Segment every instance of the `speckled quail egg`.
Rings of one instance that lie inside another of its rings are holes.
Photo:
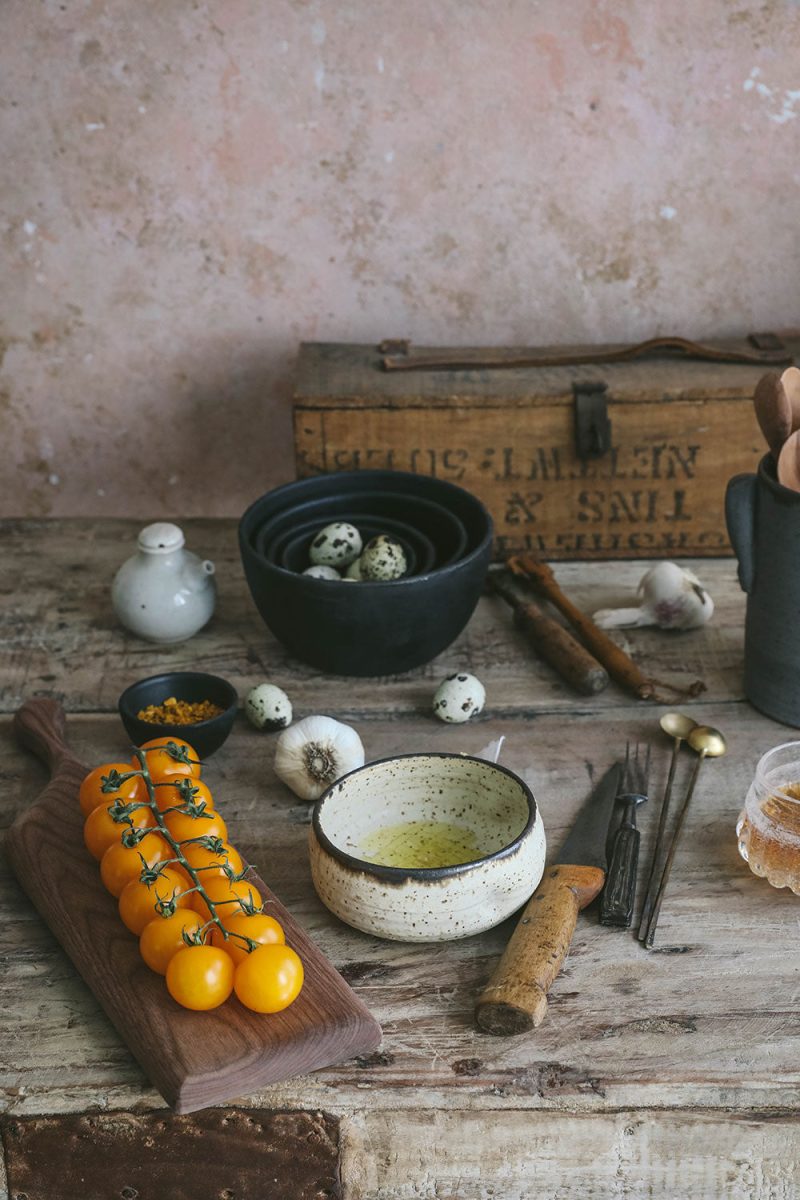
[[[389,581],[397,579],[407,572],[407,561],[403,547],[397,540],[387,534],[381,534],[370,540],[365,547],[359,561],[362,579],[369,581]]]
[[[362,548],[362,539],[358,530],[352,525],[346,522],[336,522],[328,525],[315,535],[311,543],[309,556],[313,565],[325,565],[335,567],[345,567],[360,555]]]
[[[348,567],[345,573],[344,580],[349,581],[355,580],[358,581],[362,580],[361,559],[360,557],[352,562]]]
[[[433,702],[433,711],[438,718],[449,723],[463,723],[482,711],[485,703],[485,689],[481,682],[474,675],[466,673],[457,673],[446,678],[437,689]]]
[[[340,580],[341,576],[335,568],[327,565],[318,564],[308,567],[301,574],[314,578],[330,580]]]
[[[286,693],[274,684],[263,683],[253,688],[248,694],[245,701],[245,711],[248,718],[256,728],[271,731],[285,728],[291,724],[293,715],[292,705]]]

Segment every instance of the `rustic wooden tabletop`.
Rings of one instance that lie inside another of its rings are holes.
[[[462,941],[429,946],[389,943],[348,929],[326,911],[313,892],[305,850],[309,809],[278,782],[270,768],[275,736],[257,733],[241,716],[230,739],[205,770],[235,841],[382,1023],[385,1038],[378,1052],[238,1099],[232,1109],[178,1118],[169,1113],[4,865],[0,1029],[3,1136],[12,1196],[83,1197],[299,1198],[341,1195],[349,1200],[569,1197],[796,1197],[800,1190],[800,960],[797,953],[798,899],[753,877],[737,853],[734,825],[759,755],[792,733],[751,710],[741,693],[743,603],[732,559],[692,563],[717,601],[710,627],[680,635],[640,629],[616,635],[643,668],[674,684],[700,676],[708,690],[688,711],[725,731],[731,752],[704,767],[661,917],[656,948],[646,953],[629,932],[602,928],[593,909],[581,915],[568,961],[552,989],[547,1021],[533,1034],[501,1040],[476,1031],[472,1005],[508,939],[513,923]],[[655,796],[665,781],[670,746],[658,728],[659,707],[636,702],[612,685],[596,699],[576,698],[527,648],[501,599],[485,597],[465,633],[438,661],[399,679],[330,679],[288,658],[261,623],[244,584],[232,521],[186,521],[187,543],[218,564],[219,608],[209,627],[187,643],[164,649],[133,639],[115,623],[109,600],[110,579],[129,552],[138,525],[112,521],[7,521],[0,528],[3,741],[0,745],[0,818],[4,827],[41,791],[45,770],[11,740],[10,717],[23,700],[42,693],[63,699],[73,748],[88,764],[114,758],[127,747],[115,703],[126,684],[160,670],[198,668],[225,675],[241,693],[268,677],[288,690],[298,714],[324,712],[356,724],[370,758],[410,750],[478,750],[504,733],[503,761],[532,784],[553,853],[594,780],[635,737],[653,742]],[[587,611],[624,601],[644,569],[641,563],[561,564],[555,572],[565,588]],[[435,681],[453,669],[469,669],[487,684],[487,712],[469,726],[443,726],[428,713]],[[647,862],[656,809],[642,814],[642,866]],[[59,1187],[46,1184],[45,1160],[61,1173]],[[679,785],[690,772],[689,752],[679,765]]]

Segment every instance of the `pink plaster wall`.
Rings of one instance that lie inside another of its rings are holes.
[[[800,238],[800,4],[713,0],[293,0],[62,0],[7,0],[0,12],[3,164],[0,410],[4,450],[0,510],[6,514],[237,514],[260,490],[292,476],[290,414],[292,356],[300,339],[376,340],[389,335],[437,342],[556,342],[637,338],[668,331],[698,336],[799,325]]]

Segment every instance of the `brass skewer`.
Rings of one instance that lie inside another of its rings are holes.
[[[683,825],[701,768],[706,757],[716,757],[724,755],[727,748],[724,736],[717,730],[709,726],[698,725],[689,735],[687,740],[690,747],[698,753],[698,757],[672,839],[643,943],[648,948],[652,948],[664,894]]]
[[[644,901],[637,936],[641,942],[645,937],[657,889],[657,867],[660,857],[676,768],[681,745],[698,725],[695,721],[678,712],[673,711],[664,714],[660,719],[660,725],[663,731],[673,738],[674,742],[667,781],[661,807],[658,826],[647,881]]]

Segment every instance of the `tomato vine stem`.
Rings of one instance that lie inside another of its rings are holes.
[[[193,886],[184,893],[197,892],[205,904],[211,918],[203,924],[195,935],[190,935],[188,940],[184,932],[184,939],[189,944],[200,944],[204,943],[207,930],[214,925],[218,927],[225,940],[232,936],[242,938],[247,944],[248,952],[256,947],[256,943],[251,939],[234,931],[228,931],[217,911],[218,904],[232,903],[227,901],[215,902],[211,900],[199,877],[198,869],[191,866],[182,851],[182,845],[204,841],[204,835],[178,842],[171,833],[164,820],[165,812],[160,809],[156,800],[155,788],[159,786],[175,786],[154,781],[150,774],[146,759],[146,751],[133,747],[134,753],[141,766],[140,771],[133,771],[123,776],[114,773],[116,786],[134,776],[140,776],[144,780],[149,797],[147,805],[152,811],[158,829],[169,845],[175,857],[167,862],[177,862],[192,880]],[[255,908],[237,897],[235,901],[243,913],[254,912]],[[149,868],[142,855],[143,868],[142,876],[154,868]],[[187,814],[202,819],[204,804],[199,812],[191,812]],[[165,811],[187,811],[181,805]],[[157,912],[162,901],[158,900],[154,907]],[[144,806],[145,801],[135,806]],[[175,899],[174,891],[171,902]]]

